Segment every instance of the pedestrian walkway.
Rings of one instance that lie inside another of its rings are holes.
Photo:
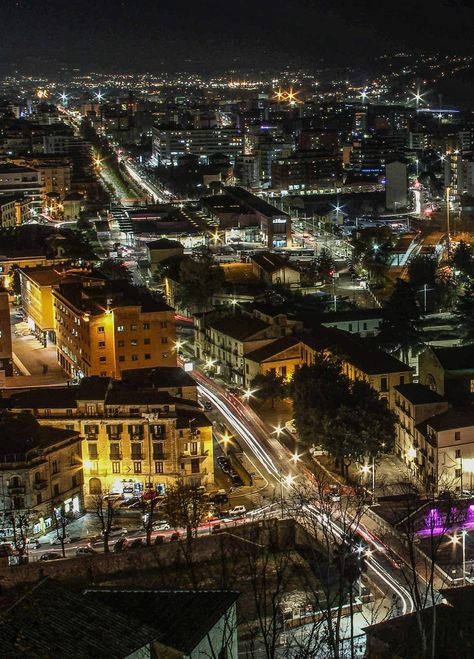
[[[44,385],[45,386],[50,386],[63,384],[67,382],[68,378],[57,362],[56,353],[56,346],[52,345],[45,347],[32,335],[13,337],[13,360],[17,375],[6,378],[6,388],[14,388]]]

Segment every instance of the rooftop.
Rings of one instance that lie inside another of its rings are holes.
[[[122,380],[125,382],[132,382],[144,386],[151,386],[157,388],[196,387],[196,382],[189,374],[179,367],[159,367],[150,369],[131,369],[122,371]]]
[[[157,639],[162,644],[180,651],[185,655],[189,655],[198,644],[238,599],[239,592],[212,590],[207,591],[125,590],[88,590],[84,593],[86,600],[99,602],[117,612],[126,611],[132,612],[133,618],[146,628],[150,627],[157,631]]]
[[[256,212],[269,218],[278,217],[289,218],[288,214],[275,207],[256,195],[253,194],[244,188],[237,186],[226,186],[224,188],[225,192],[245,206]]]
[[[244,341],[253,337],[257,334],[269,328],[270,325],[259,319],[243,314],[237,313],[216,320],[210,323],[210,328],[216,331],[226,335],[238,341]]]
[[[265,252],[258,252],[250,257],[252,262],[257,264],[261,269],[270,274],[282,268],[285,268],[297,271],[297,268],[293,267],[287,260],[278,254],[272,254],[274,253],[263,251]]]
[[[14,414],[8,413],[4,413],[0,418],[0,455],[6,457],[12,457],[12,461],[22,461],[26,458],[26,454],[33,450],[44,449],[48,448],[56,444],[78,436],[78,432],[73,430],[67,430],[38,424],[32,415],[25,413]]]
[[[443,413],[430,418],[426,422],[428,426],[437,432],[452,430],[474,426],[474,409],[468,408],[452,408]]]
[[[184,247],[181,242],[165,238],[162,238],[154,241],[147,242],[147,247],[150,249],[182,249],[184,250]]]
[[[465,345],[467,346],[449,347],[431,347],[431,349],[445,370],[474,370],[474,345]]]
[[[283,351],[298,345],[301,341],[298,337],[292,336],[284,336],[270,343],[247,354],[246,359],[259,363],[275,356]]]
[[[444,401],[444,398],[427,387],[418,383],[410,383],[406,384],[401,384],[394,387],[401,395],[414,405],[420,405],[434,403],[439,403]]]

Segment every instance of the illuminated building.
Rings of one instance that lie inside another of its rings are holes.
[[[30,219],[30,198],[19,195],[7,195],[5,196],[0,196],[0,228],[19,226]]]
[[[234,128],[186,129],[153,127],[152,156],[159,165],[177,165],[180,157],[190,154],[199,156],[202,161],[206,163],[212,154],[223,153],[233,161],[243,150],[243,138],[239,130]]]
[[[329,190],[341,187],[342,183],[342,159],[340,154],[333,154],[322,151],[298,151],[287,158],[274,160],[271,167],[272,188],[281,191],[290,192],[307,193],[317,190]]]
[[[0,198],[6,195],[10,196],[14,195],[21,196],[28,198],[31,204],[31,208],[39,211],[41,207],[41,203],[43,188],[40,174],[37,170],[27,167],[5,163],[7,164],[0,164]]]
[[[84,378],[79,385],[54,389],[44,388],[16,394],[9,399],[9,405],[15,412],[32,410],[40,424],[52,425],[58,428],[71,427],[81,435],[85,492],[85,496],[108,491],[127,494],[136,494],[152,488],[161,494],[178,479],[190,485],[210,485],[214,482],[213,461],[212,424],[196,402],[196,384],[190,376],[177,367],[132,372],[129,378],[121,382],[101,377]]]
[[[5,289],[0,289],[0,384],[4,376],[13,376],[12,353],[12,344],[10,318],[9,300],[8,293]]]
[[[29,533],[39,534],[54,529],[54,510],[62,510],[66,513],[79,513],[83,507],[83,483],[81,453],[81,438],[76,430],[52,427],[48,424],[38,425],[33,417],[29,415],[4,414],[0,427],[0,476],[1,480],[0,505],[2,512],[2,527],[8,539],[13,536],[13,517],[27,513],[29,518]]]
[[[60,283],[53,291],[54,318],[57,346],[58,361],[62,368],[73,377],[81,377],[91,375],[109,376],[118,378],[123,370],[134,368],[145,368],[176,365],[176,356],[173,350],[175,339],[175,322],[173,309],[150,294],[142,292],[123,280],[74,283]]]

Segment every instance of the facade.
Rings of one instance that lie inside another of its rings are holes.
[[[164,238],[150,242],[146,244],[151,273],[155,273],[160,263],[168,258],[184,256],[184,246],[178,241],[171,240]]]
[[[474,394],[474,345],[451,347],[437,347],[431,346],[419,355],[419,382],[455,403],[471,399]]]
[[[347,311],[327,313],[322,324],[324,327],[342,330],[359,336],[363,338],[379,334],[383,313],[378,309],[352,309]]]
[[[141,378],[139,371],[132,372],[124,383],[105,377],[84,378],[78,386],[30,391],[13,395],[7,403],[14,412],[31,411],[40,423],[59,428],[71,427],[82,439],[82,447],[84,482],[84,494],[86,498],[101,493],[110,492],[129,495],[142,493],[148,489],[153,489],[162,494],[179,479],[186,483],[198,486],[212,485],[214,480],[212,425],[195,400],[173,395],[169,391],[183,394],[183,388],[170,385],[184,382],[174,368],[169,375],[164,368],[153,373],[145,372]],[[167,385],[162,389],[152,385],[151,377],[158,384],[162,379]],[[192,387],[189,376],[185,375],[187,388],[193,389],[196,397],[196,386]]]
[[[73,377],[96,375],[119,378],[123,370],[135,368],[146,368],[176,365],[175,341],[176,337],[174,312],[171,307],[123,281],[94,281],[90,282],[72,283],[61,283],[53,290],[54,322],[57,345],[58,361],[62,368]]]
[[[18,523],[19,516],[28,514],[28,533],[39,534],[54,529],[54,510],[63,510],[68,514],[79,513],[83,508],[83,473],[81,449],[81,439],[78,432],[72,429],[53,427],[48,424],[39,425],[30,414],[12,414],[4,413],[0,420],[0,467],[1,489],[0,496],[3,533],[8,539],[14,536],[14,525]]]
[[[187,155],[198,155],[202,161],[207,163],[210,155],[223,153],[234,162],[236,158],[243,150],[243,138],[241,132],[235,128],[218,128],[186,129],[153,127],[152,134],[152,156],[159,165],[177,165],[180,158]]]
[[[324,190],[331,190],[342,186],[342,159],[339,153],[334,154],[323,151],[298,151],[286,158],[280,158],[273,161],[271,170],[272,174],[272,188],[281,191],[290,193],[307,193]]]
[[[7,250],[9,251],[1,250],[0,257],[0,286],[9,290],[12,288],[13,269],[18,268],[22,269],[40,266],[52,266],[67,262],[65,258],[50,258],[45,255],[40,253],[40,250]]]
[[[30,219],[30,200],[28,197],[24,197],[17,195],[5,196],[0,196],[0,228],[14,227],[22,224]]]
[[[228,380],[240,386],[247,384],[250,376],[245,374],[245,358],[247,354],[272,343],[276,339],[293,333],[296,327],[294,322],[290,321],[284,314],[280,314],[274,319],[268,317],[264,320],[255,314],[237,313],[217,317],[211,312],[207,314],[196,314],[195,319],[195,354],[197,358],[206,361],[210,370],[214,370]]]
[[[271,372],[290,381],[295,373],[301,366],[305,364],[309,365],[308,354],[304,344],[298,336],[291,335],[280,338],[264,346],[246,354],[244,359],[245,367],[245,376],[244,387],[250,387],[253,380],[258,374],[266,374]]]
[[[43,188],[40,173],[36,170],[28,167],[15,165],[7,163],[0,165],[0,197],[14,195],[28,197],[32,209],[39,211],[41,207]]]
[[[0,389],[5,376],[13,376],[12,346],[9,300],[8,292],[4,289],[0,289]]]

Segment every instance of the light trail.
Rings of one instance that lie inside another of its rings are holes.
[[[261,441],[238,416],[245,416],[247,422],[255,417],[254,425],[267,436],[268,432],[263,423],[252,411],[238,409],[241,401],[233,401],[234,397],[230,394],[226,394],[225,401],[221,398],[222,394],[216,393],[206,382],[206,377],[194,370],[194,376],[199,381],[198,390],[201,395],[207,398],[214,404],[216,408],[244,441],[266,470],[280,484],[282,480],[282,471],[276,464],[262,445]],[[366,563],[382,582],[386,584],[400,600],[403,614],[413,612],[415,608],[413,599],[408,590],[397,581],[374,557],[366,557]],[[384,555],[386,559],[390,560],[386,547],[362,524],[358,524],[356,531],[365,541],[373,547],[375,551]],[[327,518],[323,521],[320,513],[315,509],[310,513],[321,522],[329,523],[335,535],[342,538],[344,532],[334,521]],[[272,438],[272,445],[276,448],[285,449]],[[307,477],[311,477],[310,472],[303,474]],[[287,460],[282,455],[280,459]]]

